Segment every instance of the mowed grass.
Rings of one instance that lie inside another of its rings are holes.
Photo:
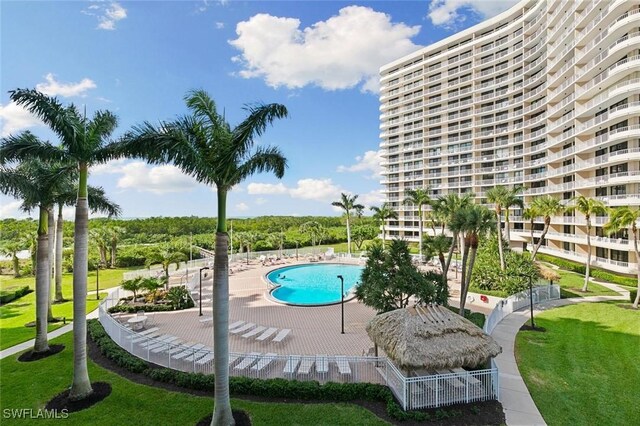
[[[619,295],[614,291],[601,285],[591,282],[588,283],[588,288],[587,292],[582,292],[582,288],[584,284],[584,276],[573,272],[559,270],[557,271],[561,277],[559,284],[561,288],[561,297],[564,298],[581,297],[605,295],[609,296]]]
[[[35,321],[35,291],[14,301],[0,307],[0,350],[4,349],[31,339],[35,338],[35,327],[25,327],[25,324]],[[63,297],[70,299],[63,303],[51,305],[54,318],[66,318],[67,323],[71,321],[73,317],[72,288],[72,274],[63,274]],[[99,285],[101,290],[119,285],[122,280],[122,275],[127,269],[100,270]],[[33,289],[35,285],[35,277],[27,277],[15,278],[3,276],[0,283],[0,288],[5,289],[11,287],[28,285]],[[95,283],[95,271],[91,271],[88,277],[88,284],[89,290],[87,300],[87,313],[96,309],[100,301],[96,300]],[[63,322],[48,324],[49,332],[63,326]],[[101,299],[105,297],[106,293],[99,293]]]
[[[551,425],[625,425],[638,424],[638,407],[637,398],[640,393],[640,365],[637,360],[640,350],[640,311],[619,307],[620,302],[586,303],[557,308],[536,316],[536,325],[547,329],[544,333],[525,331],[519,332],[516,339],[516,358],[520,371],[537,406],[547,423]]]
[[[112,393],[106,399],[86,410],[70,414],[65,420],[37,420],[37,424],[94,425],[193,425],[212,411],[213,399],[168,391],[135,383],[104,369],[89,361],[90,380],[108,382],[112,387]],[[52,397],[69,387],[72,376],[72,335],[68,333],[52,342],[66,344],[65,350],[57,355],[36,362],[19,363],[14,355],[0,361],[0,392],[3,410],[29,408],[36,410],[43,408]],[[232,399],[232,407],[248,411],[254,425],[383,425],[388,424],[366,409],[350,404],[261,403]],[[3,426],[29,424],[24,420],[2,419]]]

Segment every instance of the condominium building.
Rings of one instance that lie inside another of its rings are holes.
[[[386,226],[391,236],[418,241],[418,216],[416,207],[403,204],[408,189],[428,188],[433,196],[454,193],[473,192],[477,203],[486,204],[486,190],[498,185],[523,185],[525,205],[537,196],[548,194],[568,202],[577,195],[597,198],[609,206],[640,206],[640,0],[545,1],[525,0],[500,15],[381,67],[380,109],[383,185],[387,202],[398,212],[399,218]],[[595,217],[592,221],[592,253],[595,266],[623,273],[635,273],[637,260],[627,232],[607,236],[602,227],[608,217]],[[579,213],[566,213],[554,218],[540,252],[584,262],[587,250],[585,217]],[[511,247],[524,248],[530,241],[530,224],[522,219],[520,209],[511,210]],[[538,239],[544,225],[539,217],[533,227],[534,240]]]

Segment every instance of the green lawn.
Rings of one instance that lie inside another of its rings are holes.
[[[576,273],[562,270],[557,270],[561,277],[559,284],[561,288],[561,298],[581,297],[603,295],[612,295],[610,296],[619,295],[614,291],[609,289],[601,285],[589,282],[588,287],[588,291],[585,293],[581,291],[584,284],[584,276]]]
[[[35,337],[35,327],[25,327],[26,324],[35,320],[35,291],[21,298],[0,307],[0,350],[2,350]],[[127,269],[115,269],[111,270],[101,270],[99,280],[101,290],[119,285],[122,280],[122,275]],[[3,276],[0,282],[0,288],[29,285],[33,289],[35,284],[35,277],[24,277],[16,279],[11,277]],[[73,305],[71,300],[52,306],[53,316],[60,318],[66,318],[67,322],[72,320]],[[87,301],[87,313],[97,308],[99,302],[95,295],[95,271],[89,273],[88,281],[89,285],[89,291]],[[72,274],[63,274],[63,295],[69,300],[72,296]],[[62,322],[49,325],[48,329],[51,331],[62,326]],[[101,292],[100,295],[102,299],[107,294]]]
[[[535,402],[546,422],[551,425],[625,425],[638,424],[638,407],[637,398],[640,393],[640,366],[638,362],[640,343],[640,312],[619,307],[619,302],[587,303],[557,308],[536,316],[536,324],[545,328],[545,333],[526,331],[519,332],[516,339],[516,358],[520,371]]]
[[[110,383],[113,390],[111,395],[90,409],[70,414],[68,419],[58,421],[38,419],[38,424],[43,424],[88,425],[115,425],[119,424],[154,425],[193,425],[210,413],[213,407],[212,398],[198,397],[164,390],[134,383],[98,366],[89,361],[89,373],[92,381],[104,381]],[[17,363],[15,355],[0,361],[0,375],[2,379],[0,385],[1,405],[3,409],[30,408],[34,409],[43,408],[47,401],[70,385],[72,374],[72,335],[68,333],[53,341],[66,344],[65,350],[59,354],[40,361],[28,363]],[[254,425],[383,425],[388,424],[363,408],[349,404],[259,403],[232,399],[232,407],[248,411]],[[24,420],[3,420],[2,425],[27,424]]]

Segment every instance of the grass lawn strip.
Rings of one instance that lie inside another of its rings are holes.
[[[548,424],[559,425],[637,424],[637,397],[640,393],[640,366],[637,361],[640,344],[640,312],[622,307],[620,301],[614,302],[579,304],[556,308],[536,316],[536,324],[546,329],[545,333],[522,331],[516,337],[516,358],[521,374],[539,410]]]

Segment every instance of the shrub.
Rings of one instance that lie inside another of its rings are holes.
[[[504,247],[505,271],[501,270],[500,266],[498,246],[497,238],[493,234],[489,237],[483,238],[477,252],[477,257],[472,276],[471,283],[471,287],[475,289],[480,289],[482,293],[497,292],[503,293],[492,293],[500,296],[513,294],[528,288],[528,280],[527,276],[537,277],[537,270],[533,261],[530,259],[529,254],[516,252],[509,249],[505,242]]]
[[[0,292],[0,306],[10,302],[20,298],[29,293],[33,291],[29,286],[25,286],[18,288],[10,288],[6,290]]]
[[[112,307],[108,309],[108,313],[115,313],[119,312],[130,313],[135,313],[139,311],[152,312],[159,312],[170,311],[174,310],[171,305],[163,304],[153,305],[149,304],[139,305],[124,305],[120,304]]]
[[[613,283],[632,287],[637,285],[637,277],[627,277],[621,276],[605,271],[596,269],[591,271],[591,276],[605,281]]]
[[[536,259],[537,260],[544,261],[555,265],[561,268],[566,270],[575,272],[584,275],[586,272],[586,266],[582,264],[568,260],[559,258],[552,256],[538,253]]]
[[[185,309],[190,308],[194,306],[194,302],[185,286],[179,286],[177,287],[173,287],[169,290],[167,294],[167,298],[170,302],[172,307],[174,310]]]
[[[629,291],[630,295],[630,302],[632,303],[634,302],[636,297],[637,297],[638,291],[636,290],[631,290]]]

